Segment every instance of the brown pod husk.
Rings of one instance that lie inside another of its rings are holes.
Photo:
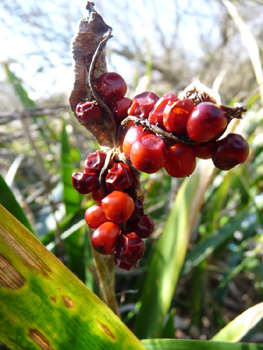
[[[94,135],[100,145],[108,147],[112,147],[116,145],[116,126],[109,110],[96,94],[93,84],[94,79],[107,71],[106,62],[105,46],[107,41],[111,36],[111,32],[112,28],[106,24],[101,16],[94,10],[94,3],[88,2],[87,4],[88,16],[80,20],[77,32],[72,41],[72,52],[74,75],[73,87],[69,97],[70,106],[74,114],[75,114],[77,104],[86,100],[96,100],[99,105],[102,109],[103,115],[100,120],[77,120]]]

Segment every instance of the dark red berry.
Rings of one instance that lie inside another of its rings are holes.
[[[179,99],[178,98],[175,94],[171,93],[166,93],[168,94],[163,95],[156,103],[154,107],[149,114],[149,115],[148,119],[151,124],[154,124],[163,129],[165,129],[163,122],[163,113],[165,108],[167,104],[175,101]]]
[[[245,162],[249,154],[249,146],[247,142],[241,135],[230,133],[224,138],[216,142],[214,148],[212,158],[214,165],[218,168],[222,170],[228,170],[232,168],[241,163]]]
[[[100,204],[96,204],[92,206],[85,211],[85,220],[89,227],[93,228],[97,228],[103,223],[107,221],[107,219],[103,210]]]
[[[131,185],[133,181],[132,173],[131,172],[129,166],[121,162],[119,163],[114,163],[113,167],[109,170],[107,175],[106,178],[106,185],[111,189],[117,190],[121,190],[128,189]]]
[[[95,190],[99,187],[99,183],[97,175],[93,173],[87,173],[79,171],[72,174],[72,182],[73,186],[78,192],[82,194],[86,194],[91,192]]]
[[[169,102],[168,103],[165,108],[163,114],[163,122],[165,129],[169,132],[181,133],[185,133],[186,132],[186,128],[187,122],[195,107],[194,102],[190,99],[184,99],[182,100],[178,100],[174,102],[173,101]]]
[[[124,97],[126,93],[127,89],[127,85],[124,79],[118,73],[112,72],[107,72],[103,74],[95,81],[95,86],[97,90],[98,94],[105,102],[107,104],[111,103],[120,99]]]
[[[148,118],[150,112],[153,108],[155,104],[159,99],[159,98],[155,93],[147,91],[137,95],[132,99],[132,104],[128,111],[128,114],[134,116],[138,116],[144,118]]]
[[[102,115],[102,111],[100,107],[96,104],[94,102],[87,101],[78,103],[76,109],[76,117],[80,120],[96,120],[100,119]]]
[[[102,199],[101,203],[102,207],[108,220],[110,220],[117,223],[123,223],[127,221],[131,216],[134,210],[134,202],[131,196],[130,196],[126,193],[119,191],[114,191]]]
[[[120,232],[119,226],[112,222],[108,221],[103,223],[94,231],[94,232],[91,237],[91,244],[93,248],[97,251],[102,254],[110,254],[114,252],[116,247],[116,242]]]
[[[123,151],[126,157],[130,158],[130,153],[131,147],[136,140],[146,135],[150,134],[149,130],[144,130],[144,128],[143,127],[139,125],[140,126],[133,126],[129,128],[124,138],[123,145]]]
[[[142,257],[145,251],[145,246],[142,240],[136,233],[133,232],[125,234],[121,234],[118,238],[116,246],[115,263],[120,267],[124,268],[128,270],[133,266],[137,264],[138,260],[140,260]]]
[[[206,142],[212,140],[220,135],[225,129],[227,125],[227,119],[226,115],[218,105],[209,102],[205,102],[199,104],[189,118],[187,122],[187,132],[189,136],[193,141],[200,142]]]
[[[194,152],[196,157],[203,159],[210,159],[212,156],[213,149],[214,147],[214,143],[212,142],[207,142],[209,143],[201,144],[196,144],[192,146],[191,146]]]
[[[120,99],[109,104],[109,107],[113,114],[117,123],[120,124],[128,115],[128,110],[132,103],[132,101],[131,99],[127,97],[124,97]]]
[[[103,195],[100,188],[96,188],[98,189],[93,190],[91,194],[93,199],[95,200],[93,201],[99,202],[103,199]]]
[[[151,235],[154,230],[154,224],[152,218],[148,215],[143,215],[139,220],[133,221],[128,224],[127,229],[134,232],[141,238],[147,238]]]
[[[102,152],[98,151],[96,151],[88,156],[84,163],[84,171],[88,173],[94,173],[99,174],[101,170],[104,165],[106,158],[106,154]]]
[[[135,168],[146,173],[153,173],[161,169],[164,165],[166,160],[167,150],[164,143],[162,139],[153,134],[149,134],[138,139],[134,142],[131,148],[130,153],[130,157],[131,161]]]
[[[190,146],[188,146],[181,144],[176,144],[172,146],[171,146],[168,153],[167,160],[164,166],[168,174],[174,177],[175,177],[179,178],[188,176],[194,172],[196,165],[196,160],[194,152]]]
[[[142,200],[140,198],[136,197],[134,200],[134,203],[135,207],[132,215],[129,219],[128,221],[131,222],[135,220],[136,221],[138,221],[144,214],[144,208]]]

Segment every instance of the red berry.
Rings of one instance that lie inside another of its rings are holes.
[[[116,254],[114,260],[118,267],[124,268],[128,270],[138,262],[142,257],[145,251],[145,246],[141,238],[137,236],[137,234],[133,232],[130,233],[119,235],[116,246]]]
[[[188,176],[194,172],[196,165],[196,160],[194,152],[191,148],[191,147],[181,144],[176,144],[172,146],[171,146],[168,153],[167,160],[164,166],[168,174],[174,177],[178,177],[179,178]]]
[[[214,147],[212,159],[213,162],[216,167],[222,170],[228,170],[243,162],[247,159],[249,152],[249,146],[247,142],[241,135],[230,133],[224,138],[216,142]]]
[[[159,170],[164,166],[166,159],[167,150],[164,143],[162,139],[153,134],[149,134],[138,139],[132,145],[130,153],[130,157],[131,161],[135,168],[146,173],[153,173]]]
[[[102,254],[110,254],[114,252],[116,247],[116,241],[119,235],[120,231],[119,226],[112,222],[109,221],[102,223],[94,232],[91,237],[91,244],[93,248],[97,251]]]
[[[120,99],[109,104],[109,107],[113,114],[117,123],[120,124],[128,115],[128,110],[132,103],[132,101],[131,99],[127,97],[124,97]]]
[[[164,126],[168,132],[182,133],[186,132],[186,128],[187,122],[195,107],[194,102],[190,99],[184,99],[182,100],[172,101],[167,104],[164,110],[163,115],[163,122]]]
[[[100,119],[102,115],[102,111],[100,107],[96,104],[94,102],[87,101],[78,103],[76,109],[76,117],[80,120],[96,120]]]
[[[102,207],[108,220],[110,220],[117,223],[123,223],[127,221],[130,217],[132,214],[134,210],[134,202],[131,196],[130,196],[126,193],[119,191],[114,191],[102,199],[101,203]]]
[[[106,185],[110,188],[114,189],[115,190],[122,190],[126,189],[130,187],[133,181],[132,173],[131,172],[129,166],[121,162],[119,163],[114,163],[113,167],[109,170],[107,175],[106,178]]]
[[[151,235],[154,230],[154,224],[152,218],[148,215],[143,215],[139,220],[133,221],[132,222],[128,224],[127,229],[130,231],[136,232],[137,235],[141,238],[147,238]]]
[[[206,142],[211,140],[219,136],[225,129],[227,125],[227,118],[225,113],[221,109],[218,105],[208,102],[204,102],[197,106],[192,114],[189,118],[187,124],[187,132],[189,136],[193,141],[200,142]]]
[[[192,146],[191,146],[194,152],[196,157],[203,159],[210,159],[212,156],[214,145],[214,143],[212,142],[207,142],[209,143],[201,144],[196,144]]]
[[[155,93],[147,91],[137,95],[132,99],[132,104],[128,111],[128,114],[134,116],[139,116],[143,118],[147,118],[150,112],[153,108],[155,104],[159,99],[159,98]]]
[[[91,194],[94,201],[99,202],[103,199],[103,196],[100,188],[96,188],[98,189],[93,190]]]
[[[98,94],[105,102],[107,104],[111,103],[124,97],[126,93],[127,89],[127,85],[125,81],[118,73],[112,72],[107,72],[103,74],[95,81],[95,86],[97,90]]]
[[[144,130],[142,126],[138,125],[140,126],[134,126],[130,127],[126,134],[124,138],[123,145],[123,151],[126,157],[130,158],[130,152],[132,144],[138,139],[146,135],[150,134],[149,130]]]
[[[178,100],[178,98],[175,94],[171,93],[166,93],[168,94],[163,95],[156,103],[154,107],[149,114],[149,115],[148,119],[151,124],[154,124],[163,129],[165,129],[163,122],[163,113],[165,108],[168,103]]]
[[[103,223],[107,221],[107,219],[103,210],[100,204],[96,204],[92,206],[85,211],[85,220],[89,227],[93,228],[97,228],[98,227]]]
[[[101,170],[104,165],[106,158],[106,154],[102,152],[98,151],[96,151],[88,156],[84,163],[84,171],[88,173],[92,173],[99,174]]]
[[[131,222],[135,220],[137,221],[138,220],[144,215],[144,208],[142,200],[140,198],[136,197],[134,200],[134,203],[135,207],[132,215],[129,219],[128,221]]]
[[[79,193],[84,194],[90,193],[99,187],[99,184],[97,175],[93,173],[87,173],[79,171],[72,174],[72,182],[73,186]]]

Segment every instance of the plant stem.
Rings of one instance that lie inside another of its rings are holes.
[[[92,248],[93,253],[93,257],[94,263],[98,277],[99,281],[101,296],[104,301],[109,307],[116,315],[120,316],[119,309],[116,297],[115,290],[115,271],[116,265],[114,264],[113,257],[100,254],[93,249]],[[89,235],[91,238],[91,230],[89,230]]]

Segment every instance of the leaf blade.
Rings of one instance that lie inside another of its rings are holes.
[[[40,344],[45,348],[54,350],[61,349],[70,349],[74,343],[74,350],[97,349],[122,349],[141,350],[145,349],[141,343],[111,310],[61,263],[54,255],[47,251],[43,245],[18,221],[5,209],[0,205],[0,266],[6,266],[5,270],[0,268],[0,340],[11,349],[18,349],[39,350]]]

